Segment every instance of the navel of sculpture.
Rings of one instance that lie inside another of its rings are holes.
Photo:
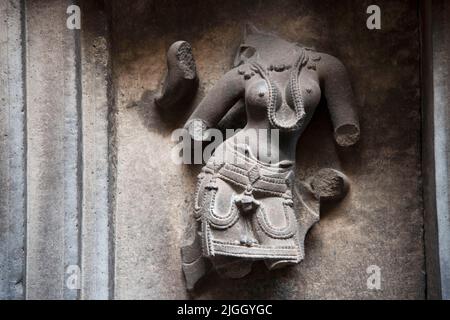
[[[304,241],[307,231],[319,220],[320,204],[324,201],[336,201],[344,198],[350,185],[345,175],[333,169],[323,169],[304,181],[297,181],[294,174],[296,147],[297,141],[308,124],[321,97],[325,96],[332,120],[335,139],[338,145],[345,147],[355,144],[359,138],[359,128],[351,86],[344,66],[336,58],[284,40],[274,35],[261,32],[249,24],[234,62],[234,67],[219,80],[196,108],[185,125],[193,140],[204,140],[208,128],[215,128],[231,109],[245,107],[247,122],[245,127],[234,136],[224,142],[207,162],[199,176],[193,215],[196,221],[189,227],[191,231],[182,246],[183,269],[188,289],[193,289],[195,285],[209,270],[214,269],[223,277],[240,278],[250,273],[254,261],[263,261],[269,270],[275,269],[299,263],[304,257]],[[198,82],[195,65],[190,46],[187,42],[179,41],[170,48],[168,54],[168,73],[162,94],[156,99],[157,106],[167,109],[190,100],[195,94]],[[279,144],[260,144],[252,138],[246,138],[248,132],[255,129],[279,130]],[[278,160],[275,164],[266,154],[276,155]]]

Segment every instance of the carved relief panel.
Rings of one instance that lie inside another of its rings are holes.
[[[246,115],[246,123],[244,128],[218,146],[212,156],[208,159],[199,176],[194,202],[195,226],[187,226],[192,231],[182,245],[183,269],[188,289],[193,289],[196,283],[212,268],[224,277],[241,278],[250,272],[255,261],[263,261],[269,270],[280,268],[299,263],[305,257],[304,242],[306,234],[313,224],[319,220],[321,201],[336,201],[345,197],[349,187],[348,179],[342,172],[328,168],[321,170],[302,182],[294,177],[296,143],[308,124],[322,96],[325,96],[332,119],[335,139],[340,146],[346,147],[355,144],[359,138],[359,126],[351,86],[344,65],[336,58],[259,30],[251,25],[247,25],[244,36],[235,58],[233,68],[221,78],[198,105],[186,123],[185,128],[193,141],[208,141],[208,130],[217,127],[224,117],[228,117],[228,123],[233,123],[233,113],[229,116],[229,110],[243,109]],[[191,100],[195,95],[198,85],[195,62],[189,43],[180,40],[171,46],[168,53],[168,71],[162,93],[154,100],[159,108],[168,110]],[[276,131],[276,141],[271,134]]]

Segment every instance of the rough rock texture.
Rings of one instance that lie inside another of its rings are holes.
[[[0,137],[0,299],[20,299],[24,297],[23,267],[25,260],[25,208],[26,204],[25,195],[26,182],[25,175],[25,117],[24,102],[23,55],[24,51],[22,26],[24,21],[21,16],[22,4],[20,0],[11,0],[0,2]]]
[[[450,299],[450,195],[449,191],[450,181],[449,171],[450,165],[450,80],[450,2],[443,0],[421,2],[423,27],[422,31],[423,39],[422,52],[424,61],[433,61],[428,64],[422,64],[423,97],[423,146],[422,151],[423,171],[424,207],[427,283],[427,299]]]
[[[78,222],[79,210],[79,163],[78,153],[79,129],[79,88],[77,78],[77,53],[75,41],[75,33],[66,28],[66,11],[69,1],[50,0],[44,3],[26,2],[27,62],[26,82],[27,90],[27,226],[26,298],[31,299],[75,299],[79,293],[75,290],[69,290],[65,285],[66,276],[64,271],[68,265],[79,265],[78,246],[79,226]]]
[[[354,298],[421,299],[425,296],[420,171],[420,106],[418,14],[417,1],[377,1],[382,10],[382,30],[366,29],[366,8],[372,3],[368,1],[295,1],[291,0],[247,2],[233,0],[224,2],[183,0],[178,2],[144,1],[124,2],[114,1],[110,4],[112,12],[113,79],[116,91],[117,189],[115,211],[115,298],[187,298],[181,271],[179,244],[192,204],[197,168],[174,165],[170,158],[172,145],[169,134],[187,118],[184,106],[169,119],[161,117],[154,106],[152,97],[159,89],[164,76],[166,51],[174,41],[185,40],[191,43],[197,63],[201,89],[208,90],[229,68],[240,40],[244,22],[249,21],[267,30],[274,30],[287,39],[300,42],[337,56],[348,68],[359,107],[361,126],[361,140],[356,147],[344,151],[335,145],[329,116],[325,107],[320,108],[298,145],[298,177],[305,177],[323,167],[337,168],[351,179],[350,193],[341,204],[325,209],[320,221],[311,231],[306,240],[306,260],[299,266],[269,273],[262,266],[245,279],[231,281],[212,276],[190,297],[199,298],[323,299]],[[367,290],[367,269],[371,264],[381,267],[381,291]]]
[[[81,233],[81,251],[82,289],[80,295],[82,299],[106,299],[111,298],[113,269],[112,259],[113,255],[113,244],[111,240],[111,228],[113,217],[110,213],[113,203],[114,181],[110,179],[109,155],[110,151],[110,138],[114,136],[110,131],[109,118],[111,108],[109,103],[110,89],[110,67],[107,19],[102,7],[96,1],[84,0],[79,2],[83,13],[81,43],[82,121],[83,139],[82,143],[83,169],[83,185]]]
[[[50,0],[39,2],[8,0],[0,4],[0,206],[0,299],[89,299],[110,297],[112,261],[111,221],[113,216],[109,214],[110,194],[109,187],[114,185],[109,178],[109,114],[108,93],[109,68],[106,15],[89,0],[83,1],[83,32],[66,28],[67,9],[72,0]],[[68,286],[68,266],[82,271],[71,278],[74,286]]]

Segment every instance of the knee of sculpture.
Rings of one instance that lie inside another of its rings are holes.
[[[301,262],[304,257],[304,239],[311,226],[319,220],[320,204],[326,201],[337,201],[345,197],[349,188],[349,181],[343,173],[333,169],[323,169],[304,181],[295,178],[295,150],[298,139],[308,124],[322,96],[326,99],[334,129],[334,138],[338,145],[345,147],[355,144],[359,138],[359,126],[351,86],[345,68],[339,60],[331,56],[259,31],[252,26],[247,26],[243,42],[236,55],[233,68],[224,75],[206,95],[189,118],[185,126],[193,140],[204,140],[208,129],[217,127],[220,122],[229,124],[229,109],[245,108],[247,122],[244,128],[221,144],[204,166],[199,176],[194,202],[194,225],[190,226],[191,235],[184,240],[181,248],[183,267],[188,290],[193,288],[212,266],[222,277],[239,278],[248,275],[255,261],[263,261],[269,270],[280,268]],[[177,42],[168,52],[168,71],[163,92],[157,101],[159,106],[168,108],[184,100],[192,99],[197,89],[197,79],[195,64],[189,44],[185,42]],[[278,142],[262,144],[251,131],[277,131]]]

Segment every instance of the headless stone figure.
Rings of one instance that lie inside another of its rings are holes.
[[[182,246],[183,269],[188,289],[192,289],[211,267],[224,277],[240,278],[250,273],[254,261],[263,261],[269,270],[280,268],[298,263],[304,259],[304,241],[307,231],[319,220],[320,204],[324,201],[336,201],[344,198],[350,186],[345,175],[333,169],[324,169],[304,181],[297,181],[294,174],[296,147],[299,138],[311,119],[322,95],[326,98],[334,129],[334,136],[338,145],[345,147],[355,144],[359,138],[359,126],[351,86],[345,68],[339,60],[329,55],[317,52],[273,35],[260,32],[254,26],[247,26],[244,38],[234,61],[234,67],[221,78],[196,108],[185,125],[193,140],[202,141],[206,139],[208,129],[217,127],[219,123],[230,123],[230,109],[244,108],[247,120],[244,129],[218,147],[199,175],[195,198],[194,223],[187,227],[190,231]],[[162,95],[156,99],[157,106],[167,111],[193,98],[198,82],[195,65],[189,43],[180,41],[171,46],[168,53],[168,73]],[[261,144],[252,132],[263,129],[270,130],[276,129],[279,133],[279,142]]]

